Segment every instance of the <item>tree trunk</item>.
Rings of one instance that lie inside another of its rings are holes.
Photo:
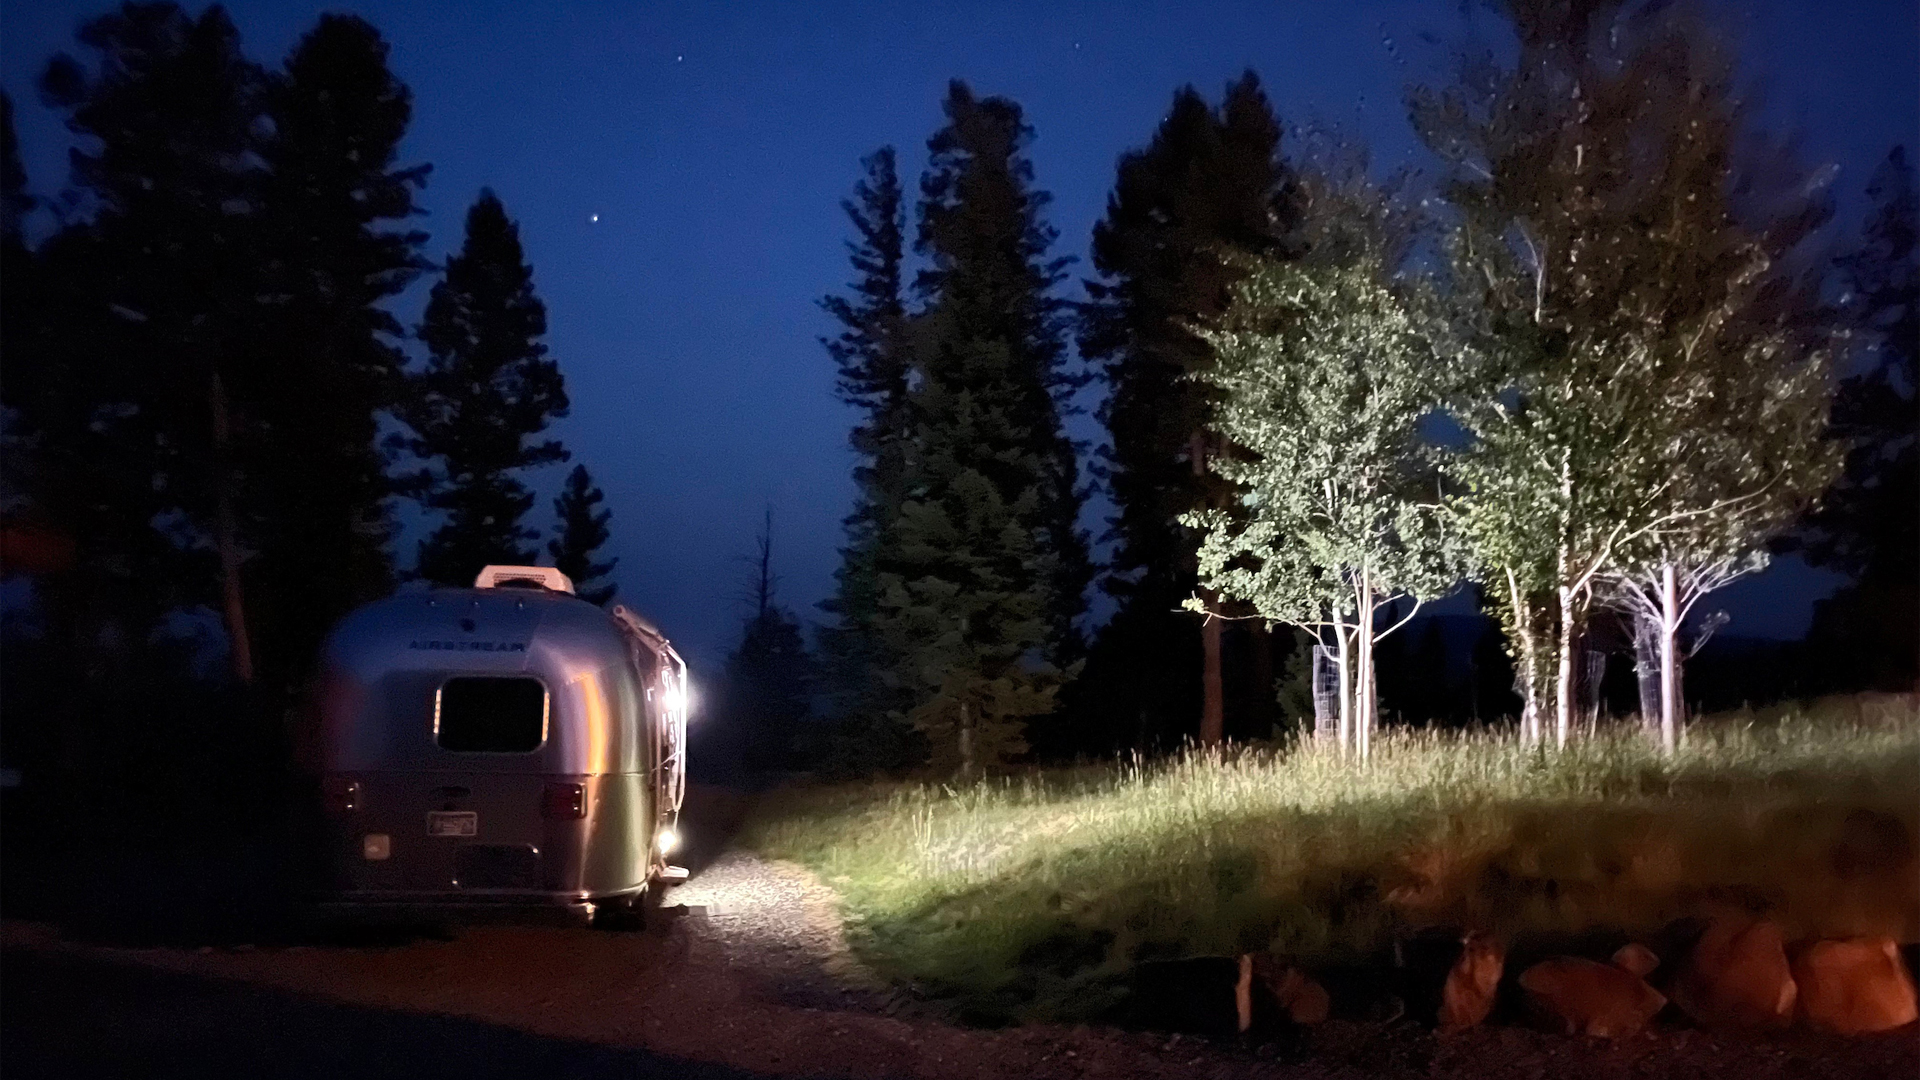
[[[963,779],[970,779],[974,774],[974,759],[973,734],[969,706],[963,701],[960,706],[959,745],[961,764],[961,775]]]
[[[230,669],[236,681],[244,686],[252,683],[254,672],[241,583],[236,516],[232,505],[231,474],[228,459],[230,424],[227,402],[221,377],[216,373],[211,377],[210,392],[215,452],[216,542],[221,567],[224,619],[229,639]]]
[[[1675,566],[1669,562],[1662,569],[1660,632],[1661,743],[1664,754],[1671,755],[1677,750],[1677,731],[1681,706],[1679,699],[1679,660],[1677,648],[1680,612]]]
[[[1520,680],[1523,703],[1521,722],[1522,742],[1528,745],[1536,744],[1540,739],[1540,694],[1538,684],[1538,648],[1533,632],[1530,606],[1522,595],[1514,572],[1510,568],[1505,571],[1509,587],[1509,597],[1520,648]]]
[[[1662,700],[1663,675],[1660,653],[1660,622],[1636,599],[1632,608],[1636,678],[1638,688],[1642,728],[1651,739],[1659,740],[1663,707]]]
[[[1369,760],[1377,709],[1374,674],[1374,613],[1370,577],[1363,569],[1358,604],[1359,610],[1356,631],[1356,717],[1355,722],[1357,755],[1363,763]]]
[[[1220,619],[1209,615],[1203,617],[1202,635],[1203,655],[1203,697],[1200,724],[1200,742],[1208,747],[1222,742],[1224,731],[1224,692],[1222,670],[1222,628]],[[1194,430],[1189,437],[1189,456],[1193,475],[1198,479],[1204,479],[1206,471],[1206,436],[1202,430]],[[1203,605],[1210,611],[1219,603],[1219,597],[1213,591],[1201,589]]]
[[[1339,702],[1338,741],[1342,756],[1349,754],[1352,744],[1354,709],[1353,648],[1346,626],[1337,624],[1338,653]]]
[[[1372,736],[1377,719],[1372,631],[1369,620],[1363,620],[1361,627],[1356,631],[1359,641],[1356,651],[1358,658],[1358,671],[1356,675],[1356,688],[1358,699],[1356,710],[1357,757],[1364,763],[1370,759]]]
[[[1574,706],[1574,657],[1576,624],[1573,603],[1573,589],[1563,584],[1557,590],[1560,606],[1560,632],[1557,644],[1556,727],[1556,746],[1563,749],[1568,742]]]
[[[1556,727],[1556,746],[1563,749],[1568,740],[1573,708],[1574,589],[1569,583],[1571,568],[1568,546],[1571,527],[1573,496],[1570,448],[1563,448],[1560,469],[1561,517],[1559,539],[1556,554],[1556,586],[1559,609],[1560,632],[1557,644]]]
[[[1221,743],[1224,733],[1224,698],[1222,660],[1222,641],[1223,619],[1210,614],[1205,616],[1202,628],[1204,658],[1203,675],[1203,704],[1200,729],[1200,740],[1203,745],[1212,746]]]

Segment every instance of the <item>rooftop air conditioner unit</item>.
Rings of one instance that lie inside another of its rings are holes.
[[[541,588],[551,591],[573,594],[575,590],[572,582],[567,575],[556,568],[535,566],[490,565],[483,568],[475,580],[474,587],[478,589],[509,588]]]

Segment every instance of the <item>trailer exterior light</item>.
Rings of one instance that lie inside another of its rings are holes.
[[[691,687],[684,684],[667,690],[664,696],[664,703],[669,712],[679,714],[684,717],[691,703]]]
[[[657,838],[657,847],[660,854],[664,856],[673,852],[679,845],[680,839],[676,831],[672,827],[661,829]]]

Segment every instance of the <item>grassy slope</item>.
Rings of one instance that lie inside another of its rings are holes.
[[[760,852],[806,863],[841,891],[857,948],[882,972],[951,998],[975,1018],[1087,1015],[1111,999],[1115,976],[1138,959],[1271,949],[1319,964],[1364,959],[1413,926],[1446,925],[1492,928],[1519,942],[1599,930],[1644,932],[1680,916],[1729,905],[1770,912],[1796,934],[1884,933],[1920,941],[1920,886],[1912,839],[1920,832],[1920,721],[1912,699],[1840,701],[1774,715],[1721,717],[1694,727],[1680,756],[1665,761],[1631,731],[1582,742],[1563,753],[1518,747],[1505,733],[1388,735],[1365,769],[1315,749],[1193,755],[1162,765],[1041,773],[962,786],[904,785],[798,789],[764,801],[746,835]]]

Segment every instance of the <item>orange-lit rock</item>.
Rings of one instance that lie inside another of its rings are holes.
[[[1656,954],[1645,946],[1638,943],[1628,943],[1613,954],[1611,961],[1613,965],[1642,978],[1646,977],[1658,968],[1660,962]]]
[[[1784,1025],[1792,1020],[1797,993],[1778,926],[1764,920],[1727,918],[1712,923],[1683,962],[1669,991],[1675,1003],[1699,1024],[1716,1027],[1760,1027]]]
[[[1330,997],[1325,989],[1299,969],[1290,965],[1284,965],[1268,954],[1249,954],[1245,961],[1249,964],[1253,979],[1279,1009],[1280,1013],[1296,1024],[1317,1024],[1325,1021],[1330,1013]]]
[[[1911,1023],[1920,1017],[1914,981],[1904,964],[1896,944],[1891,938],[1857,938],[1814,942],[1797,950],[1792,962],[1792,972],[1798,988],[1798,1015],[1811,1026],[1844,1034],[1884,1031]]]
[[[1484,1021],[1493,1007],[1498,986],[1504,970],[1505,949],[1495,937],[1475,931],[1465,936],[1461,954],[1449,971],[1443,987],[1437,1019],[1442,1028],[1459,1028],[1475,1026]]]
[[[1557,957],[1535,964],[1520,975],[1519,984],[1531,1008],[1544,1019],[1570,1034],[1617,1038],[1639,1032],[1665,1005],[1666,999],[1636,975],[1612,965],[1579,958]]]

